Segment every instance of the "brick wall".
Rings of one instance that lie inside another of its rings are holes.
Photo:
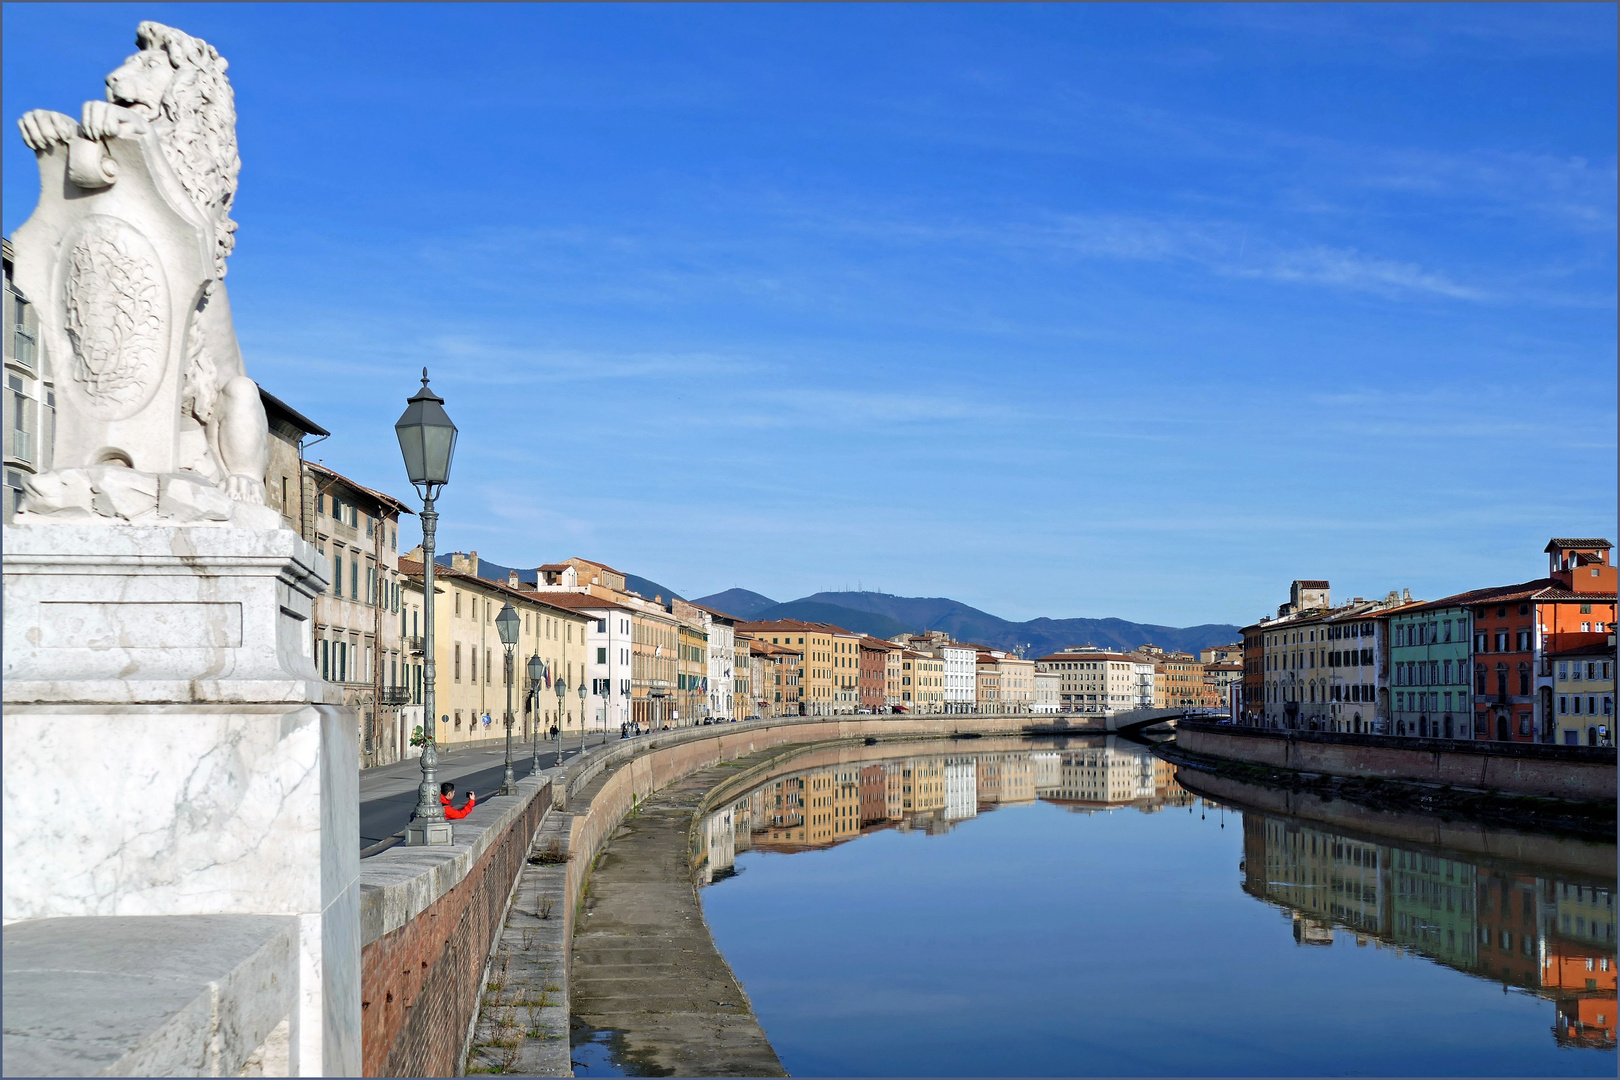
[[[362,1071],[365,1076],[456,1076],[463,1044],[481,997],[484,969],[500,927],[508,896],[528,852],[530,840],[551,802],[551,791],[546,787],[508,825],[503,835],[486,849],[467,875],[417,916],[362,948]]]
[[[1616,760],[1614,749],[1346,735],[1341,733],[1296,732],[1184,722],[1178,726],[1176,744],[1193,753],[1296,770],[1342,776],[1425,782],[1519,794],[1578,799],[1615,798]]]

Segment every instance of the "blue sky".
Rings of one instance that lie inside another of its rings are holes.
[[[4,5],[6,112],[46,106],[77,115],[150,17],[207,38],[232,62],[243,166],[229,288],[251,375],[335,433],[311,455],[379,489],[409,494],[391,428],[425,363],[462,433],[439,544],[520,565],[585,554],[696,596],[739,584],[782,600],[842,586],[958,598],[1005,617],[1113,616],[1166,624],[1249,621],[1282,600],[1292,577],[1328,577],[1341,597],[1405,587],[1424,597],[1538,575],[1548,535],[1614,535],[1616,512],[1616,9],[1613,5],[1376,7],[779,7]],[[4,153],[4,231],[23,223],[37,194],[37,171],[13,128]]]

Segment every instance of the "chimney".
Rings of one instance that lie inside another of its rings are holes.
[[[1409,589],[1403,588],[1402,591],[1402,603],[1410,603],[1412,600]]]

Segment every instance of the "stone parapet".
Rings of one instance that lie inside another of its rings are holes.
[[[455,1075],[476,1013],[488,959],[504,921],[509,898],[537,828],[551,804],[552,773],[519,779],[516,796],[494,798],[476,806],[467,818],[452,822],[452,844],[445,846],[391,848],[361,863],[361,988],[362,1070],[365,1075]]]

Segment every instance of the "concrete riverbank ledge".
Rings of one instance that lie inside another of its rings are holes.
[[[1574,800],[1616,799],[1616,749],[1611,748],[1436,739],[1268,729],[1186,720],[1177,725],[1176,745],[1194,754],[1309,773],[1431,784],[1510,794]]]

